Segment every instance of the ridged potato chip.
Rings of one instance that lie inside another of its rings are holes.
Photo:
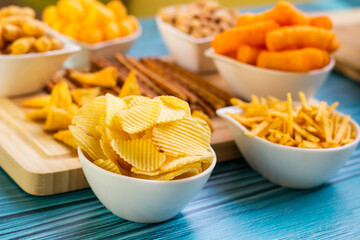
[[[172,121],[175,121],[183,118],[186,116],[186,112],[184,110],[180,109],[174,109],[164,105],[161,109],[159,117],[157,118],[156,123],[164,123]]]
[[[71,132],[75,139],[77,145],[92,159],[106,159],[106,157],[103,152],[101,147],[100,144],[99,138],[93,137],[95,136],[90,135],[84,130],[77,126],[70,125],[69,128]]]
[[[187,171],[173,178],[172,180],[182,179],[191,177],[196,175],[200,173],[205,170],[201,169],[201,170],[197,168],[189,168]]]
[[[48,131],[52,131],[64,129],[67,129],[70,124],[72,119],[72,115],[66,110],[51,106],[44,125],[43,129]]]
[[[198,110],[194,111],[193,111],[191,115],[193,118],[197,118],[203,120],[207,123],[210,128],[211,132],[215,131],[214,130],[214,128],[210,119],[206,114],[200,111],[196,111]]]
[[[144,96],[134,95],[129,95],[131,96],[127,96],[122,98],[128,106],[130,108],[136,105],[142,101],[145,100],[149,100],[150,98]]]
[[[87,104],[86,104],[80,109],[79,109],[73,117],[72,124],[81,128],[93,136],[100,138],[102,133],[103,132],[99,131],[104,125],[105,127],[106,113],[106,100],[105,96],[101,96],[96,98],[92,101]],[[98,128],[96,127],[100,127],[100,129]]]
[[[130,134],[122,130],[115,130],[111,128],[107,127],[106,126],[105,130],[110,143],[111,143],[111,141],[115,139],[126,140],[131,140]]]
[[[71,92],[73,99],[79,106],[82,106],[89,102],[95,98],[100,94],[100,89],[99,87],[96,87],[92,88],[79,88],[72,91]]]
[[[163,153],[173,156],[177,156],[182,155],[186,156],[193,155],[207,155],[210,142],[210,129],[207,125],[202,124],[198,121],[192,118],[186,117],[182,119],[174,122],[170,122],[166,124],[161,124],[154,127],[152,140],[157,150]]]
[[[114,173],[122,175],[121,174],[120,169],[118,167],[114,162],[108,159],[107,160],[99,159],[93,162],[94,164],[106,170]]]
[[[111,145],[111,141],[109,140],[106,128],[103,128],[102,133],[102,135],[100,141],[100,145],[105,156],[109,159],[115,162],[117,161],[118,156],[114,150],[113,149]]]
[[[188,102],[182,100],[176,97],[172,96],[160,96],[155,98],[159,98],[162,101],[164,105],[169,107],[173,109],[180,109],[185,111],[187,117],[190,117],[191,113],[190,107],[188,103]]]
[[[62,142],[71,147],[74,149],[77,149],[78,146],[77,145],[75,139],[72,134],[70,130],[68,129],[64,130],[61,130],[56,133],[53,135],[54,139],[58,140],[58,141]]]
[[[214,156],[212,153],[208,153],[210,154],[199,156],[189,156],[177,158],[171,157],[167,157],[167,159],[165,163],[161,166],[161,170],[162,172],[166,172],[173,171],[187,165],[199,162],[212,162],[214,158]]]
[[[201,167],[201,163],[196,163],[189,165],[174,171],[158,175],[154,176],[149,176],[138,174],[134,174],[133,176],[140,178],[151,180],[159,180],[166,181],[171,180],[181,175],[186,173],[190,173],[195,175],[201,172],[202,171]]]
[[[114,117],[116,113],[120,113],[123,110],[128,109],[128,107],[124,100],[121,99],[110,94],[106,94],[106,125],[114,129],[121,129],[121,127],[120,125],[118,126],[112,122]]]
[[[49,108],[48,107],[44,107],[44,108],[39,109],[26,113],[25,116],[26,118],[31,120],[34,121],[41,121],[46,120],[46,118],[49,112]]]
[[[26,100],[22,102],[22,106],[24,107],[31,108],[42,108],[49,105],[50,103],[50,95],[43,95],[38,97],[37,97]]]
[[[141,101],[141,104],[136,105],[115,115],[113,119],[113,124],[120,124],[124,130],[130,134],[134,134],[145,130],[153,126],[160,113],[161,107],[163,106],[161,101],[158,99],[147,99]]]
[[[135,95],[141,95],[141,94],[138,83],[136,77],[136,71],[132,69],[128,75],[128,76],[123,85],[120,91],[119,96],[121,98],[126,96]]]
[[[123,140],[112,140],[111,145],[116,152],[127,162],[137,169],[145,171],[153,171],[159,169],[161,165],[165,162],[166,156],[156,150],[152,143],[151,137],[147,139]]]

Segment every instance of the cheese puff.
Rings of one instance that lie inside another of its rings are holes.
[[[332,29],[333,25],[331,19],[329,17],[325,16],[316,16],[318,17],[314,17],[310,18],[310,25],[317,27],[325,28],[326,29]]]
[[[57,10],[59,15],[64,19],[66,19],[72,21],[76,21],[81,19],[84,15],[84,9],[82,5],[79,1],[69,0],[62,0],[57,2]]]
[[[47,6],[44,10],[42,14],[42,19],[51,26],[51,25],[57,21],[58,17],[57,12],[57,10],[56,6]]]
[[[73,23],[71,24],[70,24],[64,27],[63,31],[63,35],[64,34],[70,37],[75,39],[79,39],[80,34],[82,30],[80,26],[81,25],[75,24],[77,23]]]
[[[32,20],[34,20],[33,19],[27,16],[13,15],[15,16],[11,16],[0,18],[0,23],[3,24],[11,24],[16,26],[21,27],[25,21]]]
[[[236,55],[236,59],[242,62],[249,64],[256,65],[257,58],[260,53],[263,49],[257,48],[252,47],[247,45],[241,45],[238,49]]]
[[[42,36],[35,41],[34,45],[34,49],[38,52],[43,52],[50,51],[52,48],[52,44],[50,40],[47,36]]]
[[[2,35],[3,39],[6,41],[12,42],[21,37],[22,33],[22,31],[20,27],[10,24],[3,24]]]
[[[267,33],[275,29],[279,28],[279,26],[276,22],[272,21],[268,21],[266,22],[262,22],[244,26],[232,29],[227,30],[217,35],[211,43],[211,45],[214,49],[216,53],[223,54],[234,51],[238,49],[240,45],[245,44],[255,47],[263,47],[265,44],[265,38]]]
[[[104,29],[105,37],[106,40],[109,40],[120,37],[120,32],[121,34],[119,27],[116,23],[117,22],[112,21],[105,25]]]
[[[284,27],[275,30],[268,33],[266,37],[266,44],[267,48],[271,51],[279,51],[284,50],[297,49],[309,47],[322,49],[331,52],[335,51],[339,46],[339,42],[334,33],[326,29],[309,26],[295,26],[291,27]]]
[[[2,38],[3,37],[0,37],[0,51],[5,45],[5,44]],[[2,31],[3,27],[1,23],[0,26],[0,36],[3,36],[2,35],[3,29]]]
[[[93,44],[100,42],[104,40],[104,35],[102,31],[98,28],[92,28],[94,29],[89,28],[85,28],[80,34],[80,40],[86,43]]]
[[[24,38],[20,38],[13,42],[10,46],[10,53],[13,54],[21,54],[28,53],[32,48],[36,40],[34,37],[22,37]]]
[[[51,44],[51,50],[55,50],[62,49],[63,45],[61,41],[56,38],[52,37],[49,37]]]
[[[44,35],[46,30],[46,28],[44,24],[40,21],[36,20],[31,19],[33,20],[28,20],[23,23],[22,28],[23,32],[28,36],[40,37]]]
[[[263,13],[265,19],[270,20],[270,19],[275,21],[279,24],[283,26],[286,25],[308,25],[310,21],[309,17],[305,14],[296,8],[295,7],[294,5],[289,2],[283,1],[278,1],[274,8],[268,11]]]
[[[134,20],[128,17],[120,21],[119,25],[120,31],[122,36],[126,36],[136,31],[136,26],[134,24]]]
[[[239,16],[236,21],[236,27],[238,27],[251,24],[257,23],[261,22],[266,21],[266,20],[263,14],[256,14],[250,13],[246,13]]]
[[[28,7],[22,7],[11,5],[12,6],[5,7],[1,9],[0,10],[0,16],[1,18],[4,17],[19,15],[26,16],[33,18],[35,17],[35,11],[32,9]]]
[[[126,18],[127,14],[127,10],[126,8],[121,1],[117,0],[112,0],[106,4],[106,7],[111,10],[114,14],[117,20],[120,20]]]
[[[257,66],[263,68],[285,71],[296,72],[306,72],[317,69],[320,69],[326,66],[329,62],[330,58],[327,52],[316,48],[305,48],[298,50],[292,50],[276,52],[266,51],[262,51],[259,55],[257,59]]]

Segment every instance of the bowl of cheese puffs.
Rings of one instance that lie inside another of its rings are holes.
[[[272,96],[264,98],[253,95],[252,101],[248,103],[236,98],[230,100],[233,106],[217,110],[217,115],[226,120],[235,140],[237,146],[250,166],[270,181],[285,187],[299,189],[313,188],[321,185],[338,172],[354,151],[360,140],[360,129],[358,124],[348,115],[341,114],[335,110],[338,105],[338,101],[330,105],[324,101],[314,105],[307,101],[304,93],[300,92],[298,97],[302,100],[298,103],[292,102],[292,95],[288,92],[286,101],[282,101]]]
[[[92,56],[101,56],[111,58],[115,52],[124,53],[129,50],[132,45],[142,32],[141,26],[136,17],[128,14],[126,8],[120,0],[111,0],[105,4],[100,1],[62,0],[55,5],[51,5],[44,9],[42,16],[43,20],[49,25],[51,33],[65,41],[79,45],[82,51],[68,58],[70,59],[64,64],[69,67],[75,67],[88,66]]]
[[[241,15],[237,18],[236,27],[225,31],[217,35],[211,43],[211,48],[207,50],[205,54],[212,59],[220,73],[239,97],[249,100],[252,93],[262,96],[270,95],[283,99],[287,92],[291,92],[296,100],[298,91],[304,91],[307,97],[311,98],[324,82],[334,66],[335,61],[331,54],[339,48],[339,42],[335,34],[331,30],[333,22],[326,16],[310,16],[297,9],[290,2],[280,1],[271,9],[259,14],[246,13]]]
[[[108,94],[96,98],[79,109],[72,118],[72,123],[69,128],[78,146],[79,158],[85,175],[91,188],[102,203],[114,214],[124,219],[136,222],[147,223],[153,223],[165,221],[173,217],[187,205],[204,186],[216,164],[216,156],[210,145],[210,127],[202,118],[191,115],[188,103],[172,96],[161,96],[153,98],[132,95],[121,98]]]
[[[80,50],[80,48],[70,43],[64,43],[57,38],[47,33],[45,23],[35,19],[35,13],[31,8],[14,6],[9,6],[0,9],[0,79],[0,96],[12,96],[26,94],[40,90],[45,84],[62,65],[68,56]]]

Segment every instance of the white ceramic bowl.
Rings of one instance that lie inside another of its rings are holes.
[[[45,85],[61,67],[65,60],[72,54],[80,51],[80,47],[71,43],[62,42],[64,45],[62,49],[40,53],[32,53],[17,55],[0,55],[0,97],[22,95],[38,91],[44,87]]]
[[[285,146],[273,143],[258,137],[250,137],[243,134],[248,131],[247,129],[226,113],[242,113],[241,109],[235,106],[218,109],[217,114],[222,118],[226,120],[231,131],[234,137],[235,143],[250,166],[269,180],[279,185],[290,188],[301,189],[312,188],[321,185],[339,170],[349,158],[355,149],[360,139],[360,130],[358,124],[354,121],[350,122],[355,127],[357,136],[355,140],[351,143],[340,147],[324,149],[308,149]]]
[[[210,167],[203,172],[195,176],[183,179],[168,181],[160,181],[139,179],[116,174],[103,169],[97,166],[87,159],[79,147],[78,152],[84,173],[91,188],[102,204],[110,211],[119,217],[130,221],[144,223],[155,223],[165,221],[170,219],[180,212],[196,195],[203,187],[214,169],[216,162],[216,155]]]
[[[252,93],[259,96],[268,96],[270,95],[282,100],[286,100],[286,93],[290,92],[295,101],[299,101],[298,92],[303,91],[308,99],[312,98],[316,92],[323,84],[335,64],[334,58],[332,56],[330,63],[325,67],[319,70],[314,70],[307,73],[293,73],[289,72],[266,69],[261,68],[240,62],[234,59],[215,53],[211,47],[210,49],[206,50],[205,55],[212,58],[220,74],[227,82],[234,93],[239,97],[250,101]]]
[[[195,38],[179,30],[167,23],[163,21],[158,14],[156,17],[156,22],[161,35],[172,57],[177,64],[190,71],[198,73],[211,72],[216,70],[215,66],[211,59],[207,58],[204,54],[205,50],[209,48],[212,41],[214,37],[213,36],[202,38]],[[172,11],[174,7],[169,7],[164,10]]]
[[[130,48],[137,38],[139,38],[142,32],[141,24],[138,24],[136,32],[133,33],[127,36],[121,37],[111,40],[101,42],[94,44],[89,44],[78,41],[72,38],[58,32],[53,29],[49,28],[49,32],[50,32],[55,36],[63,40],[64,41],[79,45],[81,48],[80,52],[71,56],[65,63],[65,67],[70,67],[72,68],[77,67],[90,66],[91,57],[96,56],[101,56],[107,58],[113,58],[115,53],[126,53]]]

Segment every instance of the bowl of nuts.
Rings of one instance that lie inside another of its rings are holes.
[[[157,26],[162,36],[164,41],[168,48],[171,55],[177,64],[191,71],[199,73],[202,72],[210,72],[216,70],[214,63],[204,55],[204,51],[211,46],[210,44],[214,36],[227,29],[234,27],[238,12],[234,9],[222,9],[217,1],[198,1],[196,2],[185,5],[172,6],[161,9],[156,17]]]

